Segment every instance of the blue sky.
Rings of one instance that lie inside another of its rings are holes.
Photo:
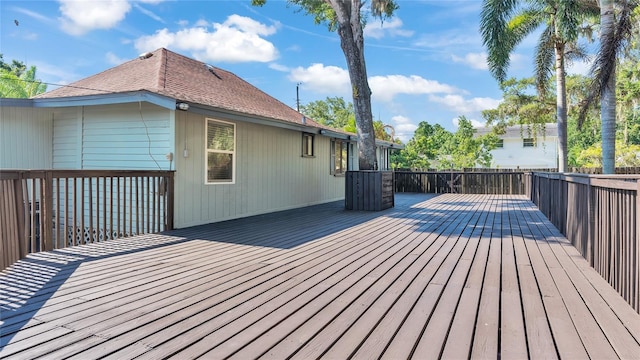
[[[52,84],[66,84],[102,71],[136,57],[141,53],[163,47],[232,72],[295,109],[297,83],[302,104],[339,95],[351,102],[349,80],[346,65],[337,34],[329,32],[324,25],[315,25],[313,19],[283,1],[269,0],[264,7],[252,7],[249,0],[215,1],[109,0],[1,1],[0,6],[0,50],[6,62],[15,59],[36,67],[39,79]],[[373,92],[372,107],[375,118],[393,126],[397,136],[407,142],[420,121],[437,123],[452,131],[459,115],[482,123],[481,111],[498,105],[501,95],[498,85],[487,70],[485,52],[478,29],[482,1],[416,1],[402,1],[394,17],[384,22],[370,20],[365,30],[365,54],[370,86]],[[531,76],[532,66],[531,56],[536,38],[532,37],[518,47],[512,57],[509,75],[519,77]],[[586,65],[576,64],[574,72],[584,72]]]

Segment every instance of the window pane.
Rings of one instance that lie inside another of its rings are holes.
[[[212,182],[217,181],[232,181],[233,171],[233,155],[224,153],[207,153],[208,158],[207,161],[208,165],[207,170],[207,177],[208,181]]]
[[[213,121],[208,121],[207,132],[207,148],[212,150],[234,151],[234,128],[232,124],[225,124]]]
[[[340,142],[341,148],[341,173],[343,173],[346,171],[347,167],[347,148],[346,143],[342,142]]]
[[[309,134],[303,134],[303,151],[302,149],[303,156],[313,156],[313,135]]]

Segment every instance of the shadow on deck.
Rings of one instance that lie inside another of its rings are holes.
[[[584,260],[528,200],[521,196],[396,194],[396,208],[378,212],[346,212],[339,202],[172,231],[30,255],[0,276],[0,307],[2,314],[0,357],[31,358],[35,357],[122,358],[198,357],[211,358],[317,358],[394,358],[481,357],[524,358],[550,357],[633,358],[640,352],[640,317]]]

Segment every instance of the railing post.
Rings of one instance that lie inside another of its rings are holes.
[[[588,222],[586,238],[587,238],[587,242],[586,247],[588,252],[585,256],[591,266],[594,267],[595,261],[594,257],[595,249],[595,235],[595,217],[594,210],[595,202],[593,188],[591,184],[591,178],[592,177],[588,176],[587,191],[587,202]]]
[[[26,226],[25,201],[26,198],[23,192],[23,177],[20,175],[13,183],[14,186],[15,202],[16,207],[17,229],[19,257],[22,258],[26,257],[28,250],[28,241],[25,230]]]
[[[167,194],[166,213],[165,220],[166,222],[165,231],[169,230],[173,230],[174,222],[174,172],[169,172],[167,175]]]
[[[53,250],[53,198],[53,177],[51,171],[45,171],[44,174],[43,185],[43,197],[40,212],[40,220],[42,227],[43,234],[41,236],[41,246],[44,251],[49,251]]]

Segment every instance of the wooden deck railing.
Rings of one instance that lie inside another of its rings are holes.
[[[599,273],[627,300],[636,311],[640,312],[640,175],[599,175],[540,173],[532,173],[530,198],[547,217],[573,244]]]
[[[528,184],[525,180],[525,173],[521,171],[487,172],[447,171],[409,172],[395,171],[395,192],[443,193],[482,194],[526,194]]]
[[[173,171],[68,170],[1,170],[0,175],[0,247],[2,251],[0,258],[0,271],[29,253],[109,240],[138,234],[158,232],[173,229]]]

